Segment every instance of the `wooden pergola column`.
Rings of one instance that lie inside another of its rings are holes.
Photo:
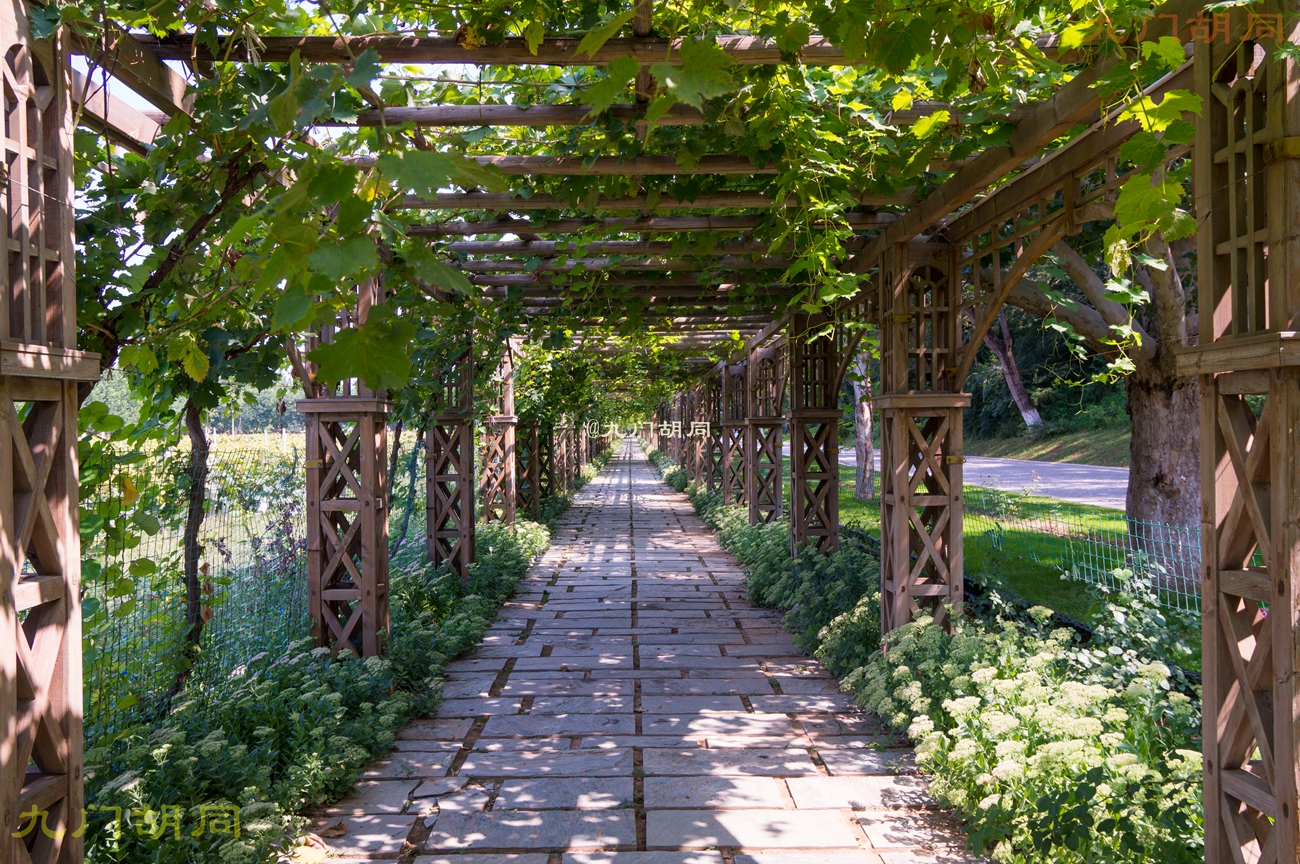
[[[554,428],[554,495],[566,495],[571,489],[571,467],[572,451],[571,447],[572,435],[572,429],[567,418],[562,418],[560,424]]]
[[[1277,59],[1273,39],[1259,45],[1235,40],[1229,45],[1195,42],[1194,78],[1204,107],[1193,152],[1198,254],[1199,346],[1178,351],[1178,372],[1201,378],[1202,636],[1205,861],[1210,864],[1245,861],[1292,862],[1300,858],[1300,643],[1300,367],[1300,237],[1300,150],[1300,66],[1292,59]],[[1269,4],[1259,12],[1285,13],[1286,42],[1300,38],[1295,4]]]
[[[697,486],[704,486],[707,482],[709,473],[708,462],[710,455],[709,437],[698,434],[700,425],[709,419],[708,404],[708,386],[702,383],[690,390],[689,421],[683,423],[685,434],[689,434],[689,443],[691,454],[691,482]]]
[[[516,425],[519,419],[515,413],[513,351],[508,345],[502,361],[490,382],[492,391],[489,395],[494,412],[485,417],[482,445],[481,507],[483,521],[499,521],[512,525],[516,517],[517,500],[516,461]]]
[[[948,392],[958,350],[962,284],[959,279],[950,279],[957,250],[945,244],[924,244],[938,250],[922,252],[902,242],[883,255],[879,273],[882,392],[873,402],[881,420],[881,507],[882,632],[887,632],[910,621],[918,608],[928,608],[942,621],[944,601],[958,607],[962,599],[962,422],[969,395]]]
[[[426,437],[427,507],[427,552],[429,560],[435,564],[447,562],[453,571],[467,581],[475,553],[474,450],[473,405],[473,353],[468,349],[447,364],[435,393],[434,410]]]
[[[800,314],[792,318],[788,337],[789,353],[790,399],[792,548],[796,556],[806,547],[825,554],[838,549],[838,423],[843,412],[838,408],[839,380],[838,376],[839,360],[834,339],[828,336],[813,338],[817,329],[828,324],[826,317]]]
[[[319,646],[361,657],[377,656],[385,652],[390,631],[387,481],[387,420],[391,405],[384,390],[372,390],[356,379],[329,386],[319,380],[315,364],[303,363],[303,386],[309,397],[296,402],[305,419],[307,570],[307,598],[313,638]],[[339,328],[365,324],[371,307],[384,301],[383,278],[377,277],[358,285],[356,308],[339,315],[337,326],[324,327],[310,341],[311,345],[331,342]]]
[[[745,505],[747,501],[748,481],[747,477],[748,461],[745,457],[747,422],[746,404],[747,400],[747,363],[742,361],[734,364],[724,364],[722,375],[722,416],[721,421],[722,475],[723,504]]]
[[[99,356],[77,350],[71,105],[67,61],[62,44],[31,38],[24,3],[10,3],[0,13],[8,104],[3,141],[8,170],[8,195],[0,198],[7,254],[0,259],[6,295],[0,306],[0,519],[0,731],[0,799],[4,817],[0,862],[79,863],[84,857],[81,592],[79,514],[78,383],[99,380]],[[20,815],[34,807],[48,813],[42,830]]]
[[[516,501],[517,507],[529,515],[532,520],[540,519],[541,486],[540,425],[536,419],[523,420],[516,428],[516,474],[517,492]]]
[[[786,349],[782,346],[752,350],[746,364],[747,415],[744,447],[746,494],[750,525],[770,522],[780,517],[783,511],[783,448],[784,406],[787,382]]]
[[[709,376],[704,385],[703,390],[705,397],[705,416],[704,421],[707,425],[707,434],[704,438],[705,448],[705,466],[706,482],[708,491],[718,490],[723,487],[725,453],[723,441],[722,419],[723,415],[723,380],[721,371]]]

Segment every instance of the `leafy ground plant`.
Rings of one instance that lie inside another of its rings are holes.
[[[296,815],[304,807],[337,799],[353,786],[364,764],[386,752],[397,730],[413,717],[434,712],[440,700],[443,666],[479,641],[499,606],[550,540],[543,525],[521,521],[512,526],[482,525],[476,533],[477,560],[467,586],[445,568],[398,561],[392,583],[393,637],[386,657],[361,660],[331,659],[327,650],[299,643],[283,656],[256,656],[222,688],[183,694],[169,715],[102,739],[86,753],[89,827],[86,833],[88,859],[98,862],[270,862],[285,852],[306,822]],[[198,825],[204,810],[218,805],[238,808],[241,835],[192,834],[188,826]]]
[[[1051,610],[1035,606],[1027,616],[993,601],[980,618],[957,616],[951,633],[925,614],[887,637],[887,651],[880,650],[878,564],[866,550],[849,541],[835,555],[792,558],[788,523],[750,526],[742,508],[722,506],[719,494],[697,492],[692,499],[699,514],[744,566],[749,597],[761,605],[786,610],[785,625],[800,646],[816,654],[862,705],[917,741],[917,762],[931,777],[931,793],[964,821],[972,848],[1004,864],[1202,861],[1200,711],[1195,679],[1176,666],[1190,655],[1180,640],[1158,637],[1167,627],[1156,600],[1136,582],[1100,603],[1108,617],[1086,645],[1073,630],[1050,628]]]

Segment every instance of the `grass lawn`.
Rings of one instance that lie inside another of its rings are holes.
[[[964,558],[966,574],[981,582],[1007,588],[1031,602],[1045,606],[1072,618],[1086,622],[1093,620],[1092,598],[1089,592],[1077,582],[1062,579],[1060,570],[996,549],[987,536],[989,522],[971,513],[964,522]],[[878,497],[867,502],[854,499],[855,467],[840,465],[840,521],[863,529],[879,537],[880,503]],[[1124,526],[1124,514],[1118,511],[1069,504],[1012,493],[998,493],[1013,506],[1033,510],[1066,508],[1074,512],[1084,513],[1117,530]],[[876,474],[875,492],[879,495],[879,474]],[[787,478],[786,493],[788,502],[789,486]]]
[[[1123,467],[1128,467],[1131,430],[1124,426],[1038,437],[1020,436],[1012,438],[981,439],[968,437],[964,440],[964,450],[967,455]]]

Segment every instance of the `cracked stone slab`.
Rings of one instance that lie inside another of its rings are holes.
[[[645,805],[646,810],[669,809],[693,809],[700,808],[723,809],[747,808],[752,809],[786,809],[786,804],[776,779],[768,777],[658,777],[650,776],[645,779]]]
[[[631,776],[611,778],[593,777],[567,778],[516,779],[504,781],[499,790],[493,810],[547,810],[560,809],[593,810],[617,809],[632,806],[635,791]]]
[[[642,751],[643,767],[647,775],[679,775],[689,777],[727,775],[769,776],[818,775],[818,768],[806,751],[798,749],[651,749]]]
[[[471,752],[462,766],[460,773],[469,776],[496,777],[587,776],[594,777],[631,776],[633,761],[632,750],[606,750],[537,751]]]

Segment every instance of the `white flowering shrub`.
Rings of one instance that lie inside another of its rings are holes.
[[[1195,862],[1202,861],[1200,713],[1192,678],[1177,665],[1195,665],[1194,650],[1172,633],[1153,595],[1135,582],[1131,591],[1104,595],[1100,607],[1109,620],[1086,645],[1072,629],[1050,629],[1051,611],[1037,606],[1026,617],[993,595],[982,603],[983,620],[957,616],[951,634],[926,615],[889,635],[887,650],[880,651],[878,562],[851,542],[834,555],[792,560],[788,523],[750,526],[743,508],[722,506],[718,493],[696,493],[692,499],[701,517],[745,568],[748,594],[755,603],[787,611],[784,623],[802,648],[814,652],[861,704],[916,741],[917,762],[931,777],[931,792],[965,821],[972,847],[1005,864],[1111,862]]]
[[[1170,668],[1156,661],[1118,671],[1093,655],[1091,668],[1080,667],[1074,632],[1001,619],[986,623],[956,618],[951,634],[925,615],[886,637],[887,648],[843,681],[859,703],[915,738],[918,764],[933,776],[931,792],[966,820],[974,849],[990,851],[998,862],[1190,862],[1202,860],[1200,719],[1199,704],[1170,685]],[[1041,608],[1032,611],[1041,622],[1051,613]],[[1109,678],[1110,684],[1088,683],[1088,678]]]

